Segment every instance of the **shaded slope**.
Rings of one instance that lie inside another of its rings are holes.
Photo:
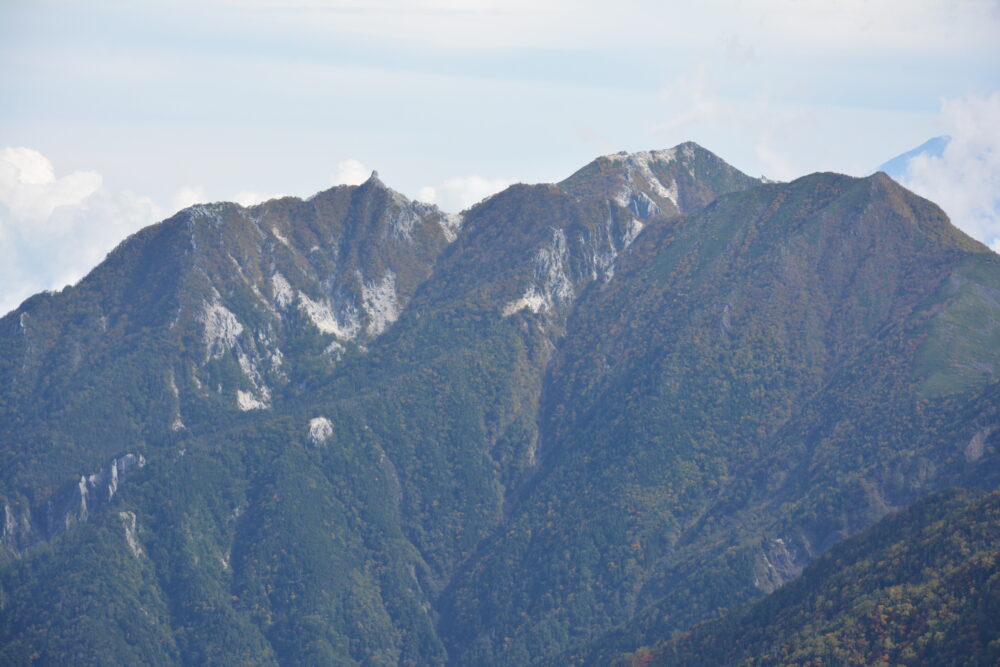
[[[715,621],[698,626],[674,641],[636,653],[621,662],[639,665],[764,665],[821,663],[828,664],[942,664],[993,665],[1000,659],[1000,495],[995,493],[977,500],[963,493],[947,492],[921,500],[906,510],[887,517],[873,527],[835,546],[799,577],[762,600]]]

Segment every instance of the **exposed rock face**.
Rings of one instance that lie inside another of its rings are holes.
[[[135,513],[131,511],[121,511],[118,516],[121,518],[124,530],[126,543],[133,554],[137,558],[143,555],[143,550],[137,538],[137,519]]]
[[[778,537],[761,541],[758,558],[754,565],[754,586],[767,593],[774,591],[786,582],[798,576],[804,568],[815,556],[802,541],[787,537]]]
[[[400,310],[396,290],[395,274],[390,270],[378,281],[362,283],[362,309],[367,316],[368,322],[367,332],[369,336],[374,337],[380,334],[398,318]]]
[[[560,187],[578,196],[602,198],[615,201],[640,220],[692,212],[706,205],[722,194],[749,189],[761,184],[761,180],[751,178],[696,144],[684,143],[670,149],[629,153],[623,152],[600,157],[560,183]]]
[[[137,470],[145,466],[145,456],[129,453],[113,459],[104,467],[94,473],[82,475],[75,481],[67,484],[44,502],[32,507],[3,500],[4,520],[0,541],[9,553],[17,555],[33,544],[49,540],[71,528],[76,524],[88,521],[98,509],[109,503],[117,493],[121,483]]]
[[[966,462],[971,463],[978,461],[983,456],[986,442],[988,438],[1000,429],[1000,425],[991,425],[979,430],[970,440],[964,449],[964,455]]]
[[[558,307],[567,305],[575,296],[573,284],[566,272],[569,264],[569,258],[565,232],[561,229],[553,229],[551,242],[539,249],[533,258],[534,280],[522,297],[504,306],[503,315],[508,316],[524,308],[536,313],[549,312]]]
[[[361,323],[356,306],[352,303],[339,299],[332,303],[328,297],[318,301],[314,301],[304,294],[299,294],[299,305],[312,323],[320,332],[333,335],[339,340],[350,340],[355,338],[361,330]]]
[[[312,418],[309,422],[309,438],[312,443],[317,446],[324,444],[333,434],[333,428],[332,424],[328,418],[320,416],[321,417]]]
[[[564,313],[587,283],[598,280],[608,281],[614,276],[616,259],[632,244],[649,220],[666,218],[700,208],[721,194],[747,189],[760,184],[695,144],[683,144],[675,148],[629,154],[624,152],[599,158],[559,184],[559,188],[586,203],[602,202],[609,209],[601,224],[585,229],[552,227],[551,239],[534,253],[531,263],[534,278],[521,295],[505,303],[501,311],[505,317],[525,309],[534,313]]]
[[[206,303],[201,319],[204,325],[204,333],[207,359],[218,358],[233,348],[239,335],[243,333],[243,327],[234,314],[217,301],[213,303]]]
[[[0,540],[7,551],[14,553],[18,553],[19,535],[19,525],[14,513],[14,509],[9,502],[5,500],[3,504],[4,518]]]

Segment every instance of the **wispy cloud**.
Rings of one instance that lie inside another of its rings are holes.
[[[240,1],[240,6],[262,12],[281,25],[308,33],[334,31],[397,42],[424,43],[435,48],[457,48],[483,50],[530,47],[559,48],[604,44],[614,47],[656,38],[685,46],[704,44],[705,30],[691,28],[705,25],[731,34],[733,26],[740,26],[760,38],[794,47],[805,45],[814,51],[850,48],[871,51],[956,49],[956,35],[964,38],[961,48],[978,48],[994,39],[989,30],[999,19],[995,3],[987,0],[845,0],[833,3],[823,0],[761,0],[749,3],[738,0],[715,0],[683,4],[641,0],[624,0],[614,3],[592,0],[385,0],[358,2],[351,0],[306,0],[290,3],[273,0]]]

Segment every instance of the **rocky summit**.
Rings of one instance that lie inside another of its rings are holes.
[[[387,665],[678,664],[781,664],[801,660],[995,663],[997,569],[996,496],[1000,470],[1000,257],[953,227],[940,208],[879,173],[864,179],[818,172],[784,184],[751,178],[693,142],[670,149],[602,156],[559,183],[513,186],[458,214],[410,200],[378,180],[248,207],[223,202],[193,206],[128,238],[76,286],[32,297],[0,321],[0,664],[348,664]],[[881,617],[869,611],[886,600],[895,601]],[[918,624],[940,624],[940,637]]]

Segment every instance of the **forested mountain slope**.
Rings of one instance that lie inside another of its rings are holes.
[[[457,216],[408,200],[377,181],[244,209],[228,203],[193,207],[130,238],[76,287],[31,299],[0,321],[0,501],[4,506],[0,579],[0,657],[18,663],[513,664],[606,661],[774,590],[841,539],[938,489],[956,484],[993,490],[997,484],[1000,258],[953,228],[939,209],[880,174],[866,179],[819,173],[785,184],[762,184],[692,143],[671,150],[601,157],[558,185],[515,185]]]
[[[507,659],[492,652],[507,637],[517,660],[528,660],[548,644],[574,644],[638,614],[622,638],[602,637],[597,646],[634,648],[776,587],[840,539],[945,483],[996,484],[996,424],[1000,423],[996,393],[998,258],[952,229],[939,210],[880,175],[865,180],[819,173],[788,184],[768,185],[724,197],[685,218],[644,232],[618,267],[614,280],[591,290],[577,306],[552,368],[542,404],[541,470],[505,533],[487,546],[445,600],[457,622],[454,646],[483,647],[479,660]],[[928,349],[958,346],[964,355],[929,354]],[[963,299],[986,296],[974,311],[963,311]],[[960,342],[951,323],[967,316]],[[970,282],[969,275],[992,276],[986,284]],[[559,658],[585,659],[587,651]]]
[[[620,662],[638,665],[752,665],[821,664],[862,665],[885,664],[923,665],[930,664],[996,665],[1000,657],[1000,496],[996,492],[976,500],[967,494],[949,491],[926,498],[837,545],[803,572],[802,576],[760,601],[698,627],[671,642],[637,652]]]

